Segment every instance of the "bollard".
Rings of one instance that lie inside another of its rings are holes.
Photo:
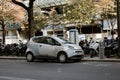
[[[103,42],[101,41],[100,40],[99,47],[99,57],[100,59],[104,59],[105,55],[104,57],[104,51],[105,47]]]

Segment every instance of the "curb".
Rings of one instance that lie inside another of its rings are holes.
[[[23,57],[0,57],[0,59],[9,60],[25,60],[27,58]]]
[[[81,60],[81,62],[120,62],[120,59],[109,59],[105,58],[105,59],[94,58],[90,59],[92,58],[87,59],[83,58],[85,59]],[[7,56],[9,57],[2,56],[1,55],[0,60],[2,59],[5,60],[26,60],[26,58],[24,57],[13,57]]]
[[[82,60],[82,62],[120,62],[120,60]]]
[[[120,62],[120,59],[116,58],[105,58],[101,59],[98,57],[91,58],[89,57],[84,57],[84,59],[82,61],[88,62],[86,61],[93,62]]]

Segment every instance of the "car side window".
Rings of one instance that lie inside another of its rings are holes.
[[[38,41],[38,39],[36,38],[31,39],[33,40],[33,42],[37,43]]]
[[[58,41],[57,41],[53,39],[54,41],[54,45],[62,46],[61,45]]]
[[[48,37],[46,37],[45,42],[45,44],[54,45],[59,45],[61,44],[52,38]]]
[[[52,45],[52,41],[47,37],[37,37],[39,38],[35,38],[32,40],[36,43],[37,43],[50,44],[51,43]]]
[[[47,38],[46,40],[47,44],[51,44],[50,45],[54,44],[53,40],[51,38]]]
[[[44,40],[43,37],[37,37],[39,38],[35,38],[32,40],[36,43],[43,43]]]
[[[49,44],[50,45],[54,44],[54,41],[49,37],[45,37],[44,40],[44,44]]]
[[[40,43],[52,45],[59,45],[60,47],[60,43],[53,39],[54,38],[46,37],[37,37],[39,38],[35,38],[32,40],[36,43]]]

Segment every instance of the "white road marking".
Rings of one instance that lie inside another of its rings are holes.
[[[111,64],[98,64],[95,66],[106,67],[111,66]]]
[[[59,68],[58,67],[57,72],[62,72],[62,70],[63,69]]]
[[[22,78],[14,77],[2,76],[0,76],[0,80],[2,79],[11,80],[36,80],[34,79]]]
[[[87,62],[83,62],[85,63],[81,63],[84,64],[91,64]]]

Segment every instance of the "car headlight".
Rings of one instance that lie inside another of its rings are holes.
[[[72,46],[67,46],[71,49],[76,49]]]

